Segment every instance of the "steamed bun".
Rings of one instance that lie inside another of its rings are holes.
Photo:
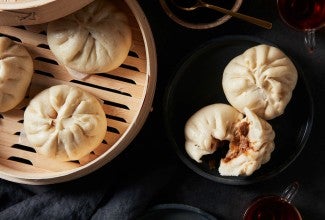
[[[16,43],[10,39],[6,37],[0,37],[0,112],[5,112],[13,108],[21,102],[24,98],[27,90],[31,81],[33,73],[33,61],[29,53],[24,46]]]
[[[296,85],[297,81],[297,71],[291,60],[279,49],[272,46],[262,44],[248,49],[242,54],[232,59],[224,69],[222,84],[225,95],[230,104],[243,113],[245,107],[247,107],[260,117],[261,117],[267,120],[275,118],[283,113],[292,96],[292,92]]]
[[[130,49],[132,37],[131,30],[127,16],[119,9],[115,5],[112,1],[102,0],[96,0],[87,6],[72,14],[57,20],[48,23],[47,36],[48,43],[51,50],[61,64],[77,72],[90,74],[110,71],[120,66],[126,58]]]
[[[274,143],[275,133],[271,125],[264,120],[260,118],[246,107],[244,110],[246,117],[236,124],[236,126],[233,132],[233,137],[229,145],[229,149],[225,157],[220,162],[219,171],[220,175],[227,176],[236,176],[243,175],[248,176],[261,167],[261,165],[269,161],[272,153],[274,149]]]
[[[31,100],[24,113],[24,128],[27,138],[38,153],[63,161],[77,160],[88,154],[96,148],[103,141],[107,128],[107,120],[101,104],[98,99],[89,93],[79,88],[66,85],[57,85],[44,90],[38,94]]]
[[[203,155],[212,154],[217,150],[219,141],[224,140],[228,140],[232,139],[232,133],[230,132],[233,126],[243,118],[243,115],[230,105],[217,103],[209,105],[202,108],[192,115],[187,121],[185,125],[185,147],[186,151],[191,158],[198,162],[202,162],[201,158]]]
[[[225,158],[221,159],[218,171],[223,176],[237,176],[241,175],[248,176],[261,167],[261,165],[269,161],[274,148],[274,143],[275,133],[270,124],[263,119],[258,117],[255,113],[246,108],[244,110],[245,115],[241,113],[231,106],[226,104],[212,104],[202,108],[192,115],[185,124],[185,150],[190,157],[197,162],[201,163],[204,155],[212,154],[217,151],[223,141],[229,142],[229,148]]]

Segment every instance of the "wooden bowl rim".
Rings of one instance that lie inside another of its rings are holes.
[[[30,0],[32,1],[18,2],[1,2],[0,0],[0,10],[19,10],[23,9],[36,8],[45,5],[50,4],[55,2],[59,3],[63,0]],[[72,1],[78,2],[77,0],[69,0]]]

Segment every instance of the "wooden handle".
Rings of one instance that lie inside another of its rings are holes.
[[[259,26],[267,29],[271,29],[272,27],[272,23],[269,22],[261,19],[256,18],[246,15],[236,12],[234,12],[230,10],[225,9],[215,5],[205,4],[204,2],[204,6],[206,7],[217,11],[231,16],[248,22]]]

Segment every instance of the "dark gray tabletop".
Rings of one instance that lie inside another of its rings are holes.
[[[158,79],[155,114],[159,115],[161,95],[164,89],[168,84],[168,79],[175,71],[180,61],[198,46],[207,41],[227,35],[245,35],[257,37],[275,44],[297,61],[302,68],[312,91],[315,107],[314,111],[315,115],[311,134],[304,149],[295,161],[283,172],[271,179],[257,184],[242,186],[230,186],[209,181],[202,178],[177,162],[179,170],[176,175],[179,182],[172,180],[175,184],[170,184],[170,188],[155,202],[179,202],[189,204],[203,209],[222,219],[239,219],[250,200],[261,194],[280,193],[287,185],[296,180],[300,183],[300,190],[294,201],[305,219],[325,219],[325,213],[323,207],[325,207],[325,172],[323,168],[325,163],[323,157],[324,151],[324,135],[322,135],[322,125],[325,119],[323,113],[324,101],[322,97],[324,93],[325,67],[325,33],[324,28],[316,33],[317,47],[313,54],[308,53],[303,44],[303,34],[284,25],[277,12],[276,1],[253,1],[243,1],[240,12],[264,19],[273,22],[273,27],[270,31],[233,18],[221,26],[206,30],[194,30],[185,28],[173,22],[161,9],[158,1],[140,1],[150,23],[156,42],[158,58]]]
[[[241,7],[240,12],[264,19],[273,22],[273,27],[270,31],[236,19],[231,19],[221,26],[206,30],[195,30],[182,27],[171,20],[163,11],[158,0],[138,0],[150,24],[155,41],[157,51],[158,65],[157,87],[152,111],[142,129],[130,146],[111,162],[93,173],[79,179],[65,183],[46,186],[29,186],[0,180],[0,219],[131,219],[135,219],[142,215],[150,208],[158,204],[173,203],[184,204],[201,209],[220,219],[228,220],[241,219],[244,211],[251,200],[255,197],[262,194],[279,193],[294,180],[300,183],[299,191],[293,202],[301,212],[304,219],[325,219],[325,138],[324,131],[325,117],[324,113],[325,71],[325,29],[316,32],[317,48],[313,54],[309,54],[303,44],[303,34],[288,28],[282,23],[276,10],[276,0],[256,0],[244,1]],[[314,121],[311,134],[304,149],[295,161],[284,171],[272,178],[258,183],[246,185],[228,185],[211,181],[195,173],[185,165],[177,156],[168,139],[164,128],[162,107],[165,90],[170,79],[174,74],[180,62],[197,47],[207,41],[227,35],[244,35],[256,37],[274,43],[297,61],[303,70],[311,89],[315,105],[314,114]]]

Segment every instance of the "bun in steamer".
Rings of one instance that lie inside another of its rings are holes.
[[[270,124],[258,116],[247,108],[244,109],[244,115],[231,106],[226,104],[218,104],[220,103],[206,106],[196,112],[189,118],[185,125],[185,148],[188,155],[194,160],[201,163],[204,155],[212,154],[222,146],[223,141],[229,141],[229,148],[225,158],[220,160],[219,171],[220,175],[227,176],[251,175],[255,170],[259,169],[261,165],[269,161],[274,148],[274,143],[275,133]]]
[[[262,44],[257,46],[249,48],[242,54],[232,59],[224,69],[222,84],[225,95],[230,104],[243,113],[245,107],[247,107],[260,117],[261,117],[267,120],[275,118],[283,113],[292,96],[292,92],[296,85],[297,81],[297,71],[291,60],[279,49],[272,46]]]
[[[131,46],[132,36],[131,29],[129,25],[128,16],[115,5],[113,1],[101,0],[96,0],[75,13],[49,23],[47,31],[47,39],[50,48],[60,63],[76,72],[90,74],[110,71],[118,67],[123,63],[127,56]]]
[[[16,43],[10,39],[6,37],[0,37],[0,112],[5,112],[12,109],[21,102],[24,98],[27,90],[31,81],[33,73],[33,61],[31,56],[24,46],[20,44]]]
[[[98,99],[89,93],[79,88],[66,85],[57,85],[42,91],[31,100],[24,113],[24,129],[28,140],[38,153],[63,161],[78,160],[92,151],[101,143],[105,136],[107,128],[107,120],[101,104]]]

